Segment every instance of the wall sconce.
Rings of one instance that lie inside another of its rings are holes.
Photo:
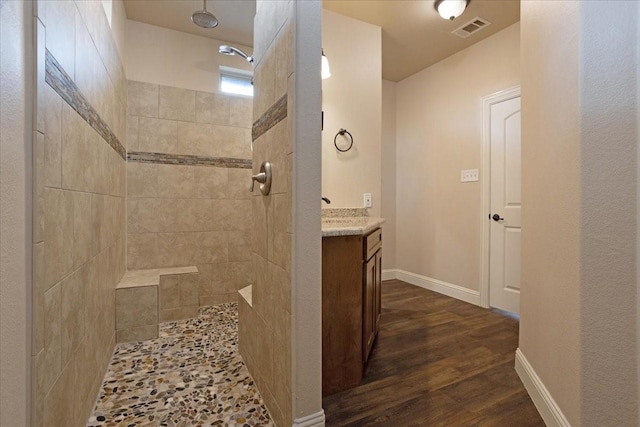
[[[462,14],[465,10],[470,0],[436,0],[434,6],[439,14],[443,19],[452,20],[456,18]]]
[[[331,76],[330,68],[328,58],[327,58],[322,49],[321,76],[322,80],[330,78]]]

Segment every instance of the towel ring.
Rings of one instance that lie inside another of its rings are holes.
[[[342,152],[346,152],[350,150],[352,148],[353,144],[353,138],[352,134],[345,129],[341,128],[335,136],[334,139],[334,145],[338,151]],[[337,138],[340,134],[342,136],[346,134],[349,136],[350,142],[348,148],[344,149],[339,148],[337,142]]]

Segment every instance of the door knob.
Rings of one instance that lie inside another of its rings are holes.
[[[499,214],[493,214],[493,216],[490,216],[490,218],[497,222],[505,219],[501,217],[500,218]]]

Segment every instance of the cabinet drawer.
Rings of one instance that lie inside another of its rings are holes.
[[[382,237],[380,228],[371,233],[365,237],[365,241],[363,246],[364,248],[364,259],[365,261],[371,258],[375,253],[381,246]]]

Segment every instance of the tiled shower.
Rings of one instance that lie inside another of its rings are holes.
[[[126,80],[123,64],[100,1],[38,1],[36,10],[37,94],[34,139],[34,227],[33,231],[34,275],[33,309],[34,329],[32,351],[34,426],[79,426],[85,423],[93,407],[116,342],[115,319],[116,287],[126,270],[184,266],[195,266],[199,270],[196,302],[189,313],[177,313],[178,317],[196,317],[200,307],[234,301],[238,290],[253,281],[252,253],[253,211],[250,192],[252,100],[243,98]]]

